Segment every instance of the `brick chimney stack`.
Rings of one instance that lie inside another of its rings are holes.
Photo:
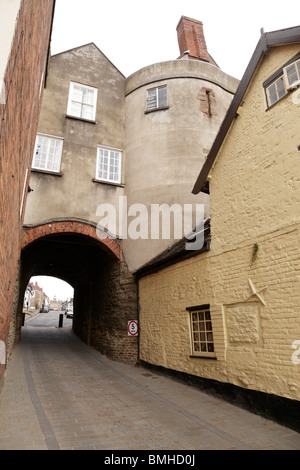
[[[203,29],[203,23],[197,20],[183,16],[182,16],[177,26],[177,31],[178,41],[180,52],[180,56],[187,55],[191,59],[200,60],[210,62],[210,58],[207,49]]]

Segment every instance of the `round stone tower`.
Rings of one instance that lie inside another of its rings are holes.
[[[178,59],[147,66],[127,78],[125,91],[126,101],[126,173],[125,191],[128,209],[133,208],[129,215],[135,216],[136,234],[138,230],[138,217],[143,227],[139,237],[133,240],[129,233],[123,242],[124,253],[130,269],[135,270],[175,242],[179,234],[174,232],[173,208],[191,208],[195,212],[197,204],[203,204],[203,218],[209,217],[209,195],[202,193],[196,197],[191,193],[194,180],[209,151],[238,85],[238,80],[224,73],[217,65],[208,53],[203,32],[202,22],[182,16],[177,28],[180,55]],[[170,237],[164,237],[162,219],[158,237],[154,222],[153,211],[163,204],[167,205],[170,210]],[[145,228],[148,221],[148,240]],[[194,221],[199,222],[194,213]]]

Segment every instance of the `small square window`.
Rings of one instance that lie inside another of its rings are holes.
[[[96,115],[96,110],[98,90],[92,87],[72,82],[71,81],[70,85],[68,107],[67,111],[67,115],[91,121],[95,121]]]
[[[103,181],[120,184],[121,182],[121,173],[122,155],[122,151],[117,149],[110,148],[104,147],[98,147],[97,152],[97,159],[96,174],[95,179],[98,180]]]
[[[157,109],[165,108],[168,106],[167,93],[167,86],[162,86],[164,87],[159,87],[151,89],[147,91],[147,111],[149,111]]]
[[[61,160],[63,144],[63,139],[56,137],[46,135],[38,134],[36,140],[32,164],[32,168],[35,169],[59,173],[60,171]]]
[[[191,337],[192,349],[192,354],[200,356],[215,357],[213,334],[211,318],[210,310],[208,305],[197,307],[192,307],[187,309],[190,314]]]

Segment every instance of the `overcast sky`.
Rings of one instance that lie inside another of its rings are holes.
[[[135,0],[56,0],[56,6],[51,45],[52,55],[89,43],[93,41],[115,66],[127,77],[141,68],[156,63],[176,59],[179,55],[176,27],[182,15],[203,21],[204,30],[208,51],[224,72],[241,79],[259,39],[261,27],[267,32],[299,25],[300,15],[300,0],[290,0],[286,3],[273,0],[253,0],[249,3],[238,0],[216,0],[212,1],[194,0],[153,0],[149,3]],[[73,290],[65,283],[55,282],[53,278],[35,278],[50,298],[54,296],[63,300],[73,296]]]
[[[154,63],[176,59],[179,55],[176,27],[182,15],[203,21],[206,41],[209,52],[223,71],[237,78],[241,78],[249,62],[260,36],[260,29],[264,28],[265,32],[300,25],[300,0],[290,0],[286,3],[273,0],[253,0],[249,2],[238,0],[216,0],[212,1],[194,0],[153,0],[149,3],[135,0],[56,0],[56,10],[52,40],[52,55],[93,41],[99,48],[126,77],[143,67]]]
[[[39,286],[43,288],[44,292],[52,301],[55,295],[57,300],[61,300],[64,301],[73,298],[73,289],[70,285],[63,281],[56,278],[45,276],[36,276],[31,278],[30,282],[37,282]]]

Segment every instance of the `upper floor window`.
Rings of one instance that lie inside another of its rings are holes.
[[[111,148],[105,147],[98,147],[97,152],[97,159],[96,174],[95,179],[97,180],[114,183],[121,184],[121,173],[122,155],[122,151],[118,149]]]
[[[95,121],[96,115],[96,108],[98,91],[96,88],[72,82],[71,81],[70,85],[68,107],[67,111],[67,115],[79,118],[88,120]]]
[[[286,88],[284,82],[283,77],[280,77],[279,79],[274,82],[267,88],[268,98],[268,102],[269,106],[270,106],[276,102],[282,97],[286,94]]]
[[[292,59],[270,77],[263,84],[266,90],[267,103],[269,107],[271,106],[300,85],[300,52]]]
[[[58,137],[48,136],[49,135],[38,134],[36,140],[33,159],[32,168],[42,170],[53,172],[60,172],[62,150],[63,146],[63,139]]]
[[[168,106],[167,93],[167,86],[161,86],[163,87],[152,88],[154,89],[149,89],[147,92],[147,111],[155,110],[156,109],[165,108]]]
[[[300,59],[284,68],[284,76],[287,88],[288,89],[298,86],[300,83]]]

